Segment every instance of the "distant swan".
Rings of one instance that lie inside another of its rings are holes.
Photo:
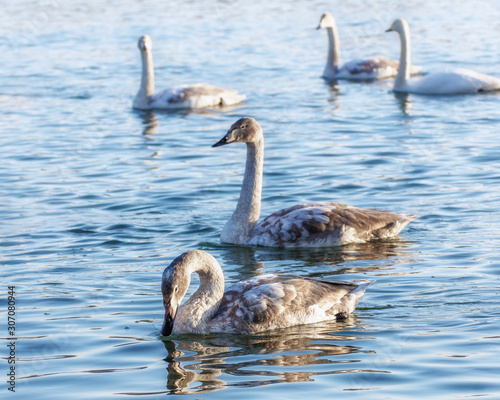
[[[359,59],[350,61],[339,67],[340,59],[340,42],[337,28],[335,18],[328,12],[322,15],[319,25],[316,29],[326,28],[329,42],[327,61],[323,74],[323,78],[332,79],[369,80],[383,79],[396,76],[398,70],[399,62],[385,57],[378,57],[366,59]],[[422,68],[418,66],[411,66],[411,74],[417,74]]]
[[[409,66],[411,63],[411,45],[409,25],[405,19],[397,19],[386,32],[394,31],[399,34],[401,44],[400,63],[400,68],[395,80],[394,87],[394,92],[399,92],[423,94],[460,94],[475,93],[485,91],[489,91],[500,90],[500,79],[495,77],[465,69],[447,69],[437,72],[432,72],[422,77],[410,79]]]
[[[216,147],[235,142],[244,142],[247,146],[247,156],[246,167],[239,200],[236,209],[221,233],[221,241],[226,243],[281,247],[320,247],[338,245],[349,243],[361,243],[374,239],[390,238],[397,235],[416,215],[399,214],[373,209],[363,209],[336,203],[321,203],[297,205],[274,213],[258,224],[260,214],[263,170],[264,141],[262,128],[256,120],[248,116],[235,122],[224,137],[211,147]]]
[[[330,320],[347,317],[355,308],[365,290],[372,281],[360,280],[349,282],[314,279],[291,275],[262,275],[238,283],[225,290],[223,273],[221,267],[213,256],[206,252],[198,250],[193,250],[180,255],[164,270],[162,278],[162,291],[165,314],[161,335],[166,336],[188,333],[205,334],[215,332],[247,334]],[[195,272],[199,274],[200,287],[184,304],[180,305],[190,284],[191,274]]]
[[[139,39],[138,46],[141,52],[142,64],[142,76],[140,89],[133,101],[133,108],[144,110],[159,109],[202,108],[223,105],[233,105],[245,100],[246,96],[238,94],[238,90],[220,88],[204,83],[176,86],[154,94],[154,71],[152,55],[152,41],[149,36],[145,35]]]

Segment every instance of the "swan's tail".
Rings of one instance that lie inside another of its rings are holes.
[[[409,214],[403,214],[399,219],[374,232],[374,236],[378,239],[384,239],[393,237],[399,234],[399,232],[405,228],[411,221],[418,217],[417,215]]]
[[[351,308],[352,312],[355,308],[361,299],[361,298],[368,286],[374,282],[376,281],[362,280],[355,280],[351,283],[358,285],[357,287],[348,294]]]
[[[397,230],[396,234],[398,233],[412,221],[417,218],[418,218],[418,216],[413,214],[406,214],[404,215],[394,223],[395,225],[394,229]]]
[[[245,100],[246,99],[246,95],[241,95],[236,91],[234,91],[235,93],[228,94],[221,97],[221,105],[224,106],[228,106],[235,105]]]

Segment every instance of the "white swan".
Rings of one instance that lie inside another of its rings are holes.
[[[350,61],[339,67],[340,59],[340,42],[337,28],[335,18],[328,12],[322,15],[317,29],[326,28],[328,37],[328,49],[327,62],[323,73],[323,77],[329,79],[369,80],[385,79],[396,75],[398,71],[399,62],[385,57],[378,57],[366,59],[358,59]],[[411,74],[418,74],[422,67],[418,66],[411,66]]]
[[[236,209],[221,233],[221,241],[226,243],[281,247],[316,247],[365,242],[374,239],[380,239],[396,236],[416,215],[399,214],[373,209],[362,209],[343,204],[329,203],[303,204],[284,209],[269,216],[258,224],[260,214],[262,185],[264,144],[262,128],[256,120],[247,116],[235,122],[224,137],[211,147],[216,147],[235,142],[244,142],[247,146],[247,156],[246,167],[239,200]]]
[[[133,104],[133,108],[144,110],[159,109],[202,108],[223,105],[233,105],[245,100],[246,96],[238,94],[238,90],[220,88],[204,83],[176,86],[154,94],[154,71],[152,55],[152,40],[148,35],[144,35],[139,39],[138,46],[141,52],[142,64],[142,76],[140,89],[134,99]]]
[[[411,63],[411,47],[410,30],[407,21],[401,18],[394,21],[390,27],[386,32],[394,31],[399,34],[401,46],[400,61],[400,68],[396,77],[393,90],[397,92],[424,94],[460,94],[475,93],[485,91],[489,91],[500,90],[500,79],[495,77],[465,69],[447,69],[437,72],[432,72],[421,77],[410,79],[409,66]]]
[[[213,256],[203,251],[193,250],[180,255],[164,270],[162,278],[162,291],[165,314],[162,330],[162,335],[190,333],[203,334],[217,332],[247,334],[342,318],[346,318],[355,308],[366,288],[372,282],[365,280],[347,282],[306,278],[292,275],[263,275],[240,282],[224,290],[224,277],[221,267]],[[199,274],[200,285],[196,292],[181,306],[179,306],[189,286],[192,272]]]

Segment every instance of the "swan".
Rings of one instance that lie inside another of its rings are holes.
[[[317,29],[326,28],[329,42],[327,61],[323,74],[323,78],[332,79],[369,80],[374,80],[383,79],[396,76],[398,70],[399,62],[385,57],[379,57],[364,59],[358,59],[350,61],[339,67],[340,57],[340,42],[337,28],[335,18],[328,12],[322,15]],[[418,66],[411,66],[411,74],[418,74],[422,67]]]
[[[416,215],[399,214],[373,209],[364,209],[336,203],[321,203],[296,205],[279,211],[267,217],[258,225],[258,220],[260,215],[262,184],[264,142],[262,128],[254,118],[244,117],[235,122],[224,137],[211,147],[223,146],[235,142],[245,142],[247,147],[247,156],[246,167],[239,200],[235,211],[224,227],[220,237],[222,242],[236,244],[254,245],[278,247],[320,247],[338,245],[349,243],[361,243],[374,239],[380,239],[396,236]]]
[[[500,90],[500,79],[492,76],[465,69],[447,69],[437,72],[431,72],[421,77],[410,79],[409,66],[411,63],[411,45],[409,24],[404,18],[396,19],[386,32],[394,31],[399,34],[401,46],[400,59],[400,68],[396,77],[393,90],[397,92],[424,94],[446,94],[444,95],[475,93],[479,92],[488,91]]]
[[[224,290],[224,278],[222,270],[216,259],[209,253],[199,250],[191,250],[177,257],[164,271],[162,277],[162,292],[165,315],[161,332],[163,336],[175,335],[187,333],[204,334],[219,332],[226,333],[247,334],[330,320],[345,319],[355,308],[366,288],[373,281],[361,280],[350,282],[314,279],[291,275],[275,275],[271,274],[259,276],[240,282]],[[191,275],[194,271],[199,275],[200,285],[196,292],[181,306],[179,306],[190,284]]]
[[[154,94],[154,71],[152,55],[152,40],[148,35],[144,35],[139,39],[138,44],[142,60],[142,76],[140,88],[133,102],[133,108],[142,110],[161,109],[200,108],[217,106],[222,105],[233,105],[245,100],[246,96],[239,94],[237,90],[228,89],[216,87],[205,83],[201,83],[189,85],[181,85],[170,88]]]

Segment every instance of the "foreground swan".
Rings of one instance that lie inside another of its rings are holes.
[[[400,68],[395,80],[394,87],[394,92],[401,92],[423,94],[460,94],[475,93],[485,91],[489,91],[500,90],[500,79],[495,77],[479,73],[465,69],[448,69],[437,72],[433,72],[419,78],[410,79],[411,49],[410,31],[407,21],[403,19],[396,19],[387,31],[396,31],[399,35],[401,44],[400,63]]]
[[[189,333],[205,334],[215,332],[250,334],[258,332],[347,317],[355,308],[366,288],[372,282],[365,280],[347,282],[313,279],[290,275],[261,275],[236,284],[224,291],[224,278],[222,270],[215,258],[205,251],[193,250],[180,255],[164,270],[162,278],[162,291],[165,315],[162,331],[162,335]],[[192,272],[198,273],[200,281],[199,289],[181,306],[179,306],[189,286]]]
[[[322,76],[328,79],[372,80],[389,78],[396,75],[398,71],[399,62],[385,57],[379,57],[367,59],[352,60],[339,67],[340,57],[340,44],[338,32],[334,17],[329,12],[322,15],[319,25],[316,29],[326,28],[329,42],[327,62]],[[418,66],[411,66],[411,74],[417,74],[422,68]]]
[[[246,95],[240,95],[236,90],[220,88],[204,83],[176,86],[154,94],[154,70],[152,56],[152,41],[149,36],[145,35],[140,38],[138,44],[141,53],[142,63],[142,77],[140,89],[133,101],[133,108],[145,110],[159,109],[200,108],[224,105],[233,105],[239,103],[245,99]]]
[[[235,142],[244,142],[247,146],[247,156],[246,167],[239,200],[235,211],[221,232],[221,241],[228,243],[280,247],[316,247],[365,242],[374,239],[380,239],[396,236],[416,216],[403,214],[402,215],[374,209],[362,209],[343,204],[329,203],[302,204],[281,210],[269,216],[258,224],[260,214],[262,185],[264,147],[263,130],[254,118],[246,117],[234,123],[224,137],[211,147],[216,147]]]

